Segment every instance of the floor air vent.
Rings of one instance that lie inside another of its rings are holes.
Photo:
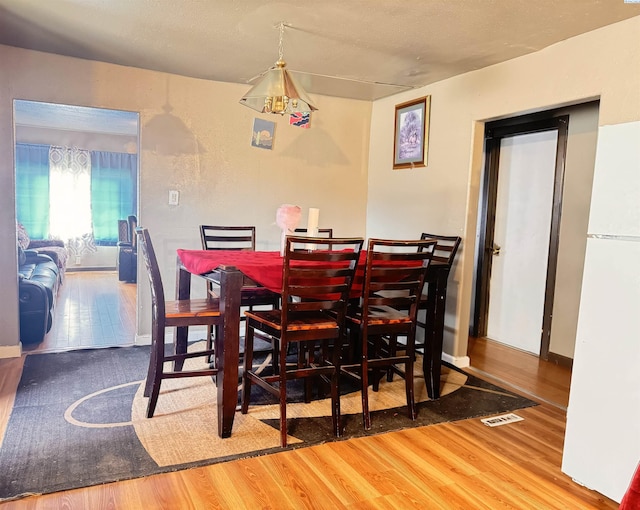
[[[481,418],[481,422],[490,427],[498,426],[523,420],[523,418],[513,413],[506,414],[482,419]]]

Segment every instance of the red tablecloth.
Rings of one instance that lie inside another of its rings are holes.
[[[178,249],[177,254],[186,270],[193,274],[207,274],[221,265],[234,266],[246,276],[260,285],[279,294],[282,290],[283,258],[279,252],[224,250],[194,250]],[[366,259],[366,250],[361,250],[357,270],[353,285],[351,295],[358,296],[362,289]],[[405,264],[405,262],[389,262],[390,265]]]
[[[221,265],[227,265],[235,267],[250,279],[274,292],[280,293],[282,289],[282,281],[283,259],[279,252],[253,251],[211,250],[193,250],[177,249],[178,256],[188,272],[195,274],[204,274],[212,271]]]

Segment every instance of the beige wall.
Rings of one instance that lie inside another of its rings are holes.
[[[616,124],[640,119],[640,16],[565,41],[533,54],[375,102],[373,107],[369,160],[369,193],[367,209],[367,236],[414,236],[424,231],[464,236],[457,264],[449,280],[445,340],[445,352],[461,364],[465,363],[472,289],[479,180],[483,165],[482,142],[485,121],[513,116],[601,98],[599,125]],[[392,170],[394,105],[424,95],[431,95],[430,137],[428,167],[409,170]]]
[[[561,217],[557,267],[551,328],[549,351],[567,358],[573,358],[575,346],[587,236],[597,141],[599,107],[596,102],[571,108],[566,111],[569,116],[568,137],[563,190],[563,205]]]
[[[319,111],[313,116],[310,130],[289,126],[287,117],[261,116],[277,122],[274,149],[270,151],[250,146],[253,118],[261,115],[237,103],[249,86],[207,81],[0,46],[0,184],[2,191],[0,226],[0,285],[4,305],[0,311],[0,356],[15,354],[18,337],[17,279],[16,274],[12,99],[22,99],[126,110],[140,113],[140,151],[139,221],[151,231],[161,267],[167,294],[173,295],[175,283],[175,248],[199,248],[198,223],[256,224],[259,249],[278,249],[279,231],[274,223],[276,208],[283,203],[295,203],[303,208],[303,223],[309,207],[320,207],[320,226],[333,226],[335,235],[364,235],[367,191],[367,165],[371,104],[367,102],[317,96]],[[148,289],[142,288],[139,302],[140,334],[148,334],[150,317]],[[168,206],[169,189],[180,190],[180,206]]]

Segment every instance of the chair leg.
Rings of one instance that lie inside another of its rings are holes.
[[[211,350],[215,348],[215,339],[219,333],[219,325],[214,326],[210,325],[207,328],[207,350]],[[212,368],[217,368],[217,361],[215,353],[210,356],[208,361],[212,366]]]
[[[279,364],[278,357],[280,341],[276,338],[271,338],[272,350],[271,348],[272,364],[272,370],[274,375],[279,375]]]
[[[160,346],[157,343],[154,347],[155,356],[151,356],[154,358],[154,364],[152,384],[151,386],[147,409],[147,418],[153,417],[158,399],[162,379],[163,367],[163,358],[158,351]],[[165,348],[162,344],[161,348]]]
[[[390,335],[388,342],[388,351],[389,357],[395,357],[397,352],[397,335]],[[390,366],[387,370],[387,382],[393,382],[394,372],[393,367]]]
[[[208,350],[213,348],[214,340],[213,334],[214,330],[214,326],[208,324],[207,329],[207,348]]]
[[[245,335],[245,348],[243,366],[243,371],[241,395],[241,414],[247,414],[250,399],[251,385],[251,381],[249,374],[252,369],[253,357],[254,328],[247,324]]]
[[[155,359],[157,355],[155,341],[153,341],[151,347],[150,357],[149,364],[145,385],[144,394],[143,392],[144,397],[149,397],[151,393],[153,382],[155,378],[155,370],[156,364]]]
[[[363,419],[363,424],[364,430],[371,430],[371,421],[368,402],[368,365],[363,359],[362,370],[362,386],[361,390]]]
[[[338,437],[342,436],[341,414],[340,407],[340,372],[341,360],[342,338],[339,338],[336,342],[333,349],[332,364],[333,362],[334,370],[331,380],[332,415],[334,436]]]
[[[415,341],[415,335],[412,339],[410,334],[407,338],[407,361],[405,364],[405,382],[407,401],[408,413],[410,420],[415,420],[417,417],[417,412],[415,404],[414,387],[414,365],[415,353],[414,349]]]
[[[297,367],[300,369],[310,366],[311,360],[310,356],[313,356],[313,350],[315,346],[313,342],[299,342],[297,346],[298,352],[298,363]],[[304,380],[304,397],[305,403],[310,403],[312,395],[312,381],[311,377],[306,377]]]
[[[147,418],[152,418],[154,414],[159,394],[160,388],[160,380],[155,381],[152,387],[151,394],[148,401],[147,412]]]
[[[405,382],[407,399],[408,415],[411,420],[415,420],[417,417],[417,413],[415,403],[413,377],[405,375]],[[413,363],[410,361],[406,363],[406,367],[407,373],[412,372],[413,368]]]
[[[373,348],[369,355],[368,359],[376,359],[382,357],[381,352],[381,344],[382,340],[380,335],[375,336],[372,344]],[[372,375],[373,381],[372,388],[375,392],[379,391],[379,387],[380,379],[385,375],[381,373],[380,367],[376,366],[372,371]]]
[[[319,363],[325,365],[328,361],[335,367],[340,365],[342,344],[342,340],[338,339],[332,346],[328,340],[321,341]],[[319,378],[318,384],[316,385],[318,389],[318,398],[325,398],[327,394],[331,392],[331,383],[328,389],[323,378]],[[339,367],[338,372],[339,374]]]
[[[363,422],[364,430],[371,430],[371,421],[368,400],[368,349],[368,340],[361,335],[362,348],[361,371],[361,394],[362,402]]]
[[[286,365],[287,347],[288,343],[281,341],[280,350],[280,362],[279,385],[280,422],[281,442],[282,447],[287,447],[287,435],[286,412],[286,395],[287,397],[286,388]]]
[[[187,354],[188,338],[188,327],[176,327],[175,332],[173,346],[173,354]],[[180,359],[175,361],[174,362],[174,370],[177,372],[182,370],[184,363],[184,359]]]

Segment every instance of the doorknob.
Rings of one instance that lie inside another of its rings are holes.
[[[496,256],[500,255],[501,247],[498,245],[494,243],[493,244],[492,255]]]

